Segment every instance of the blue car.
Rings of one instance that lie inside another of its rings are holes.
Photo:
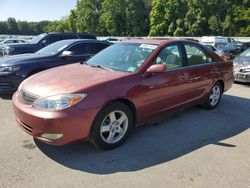
[[[15,55],[11,56],[7,56],[0,58],[0,94],[8,94],[12,93],[17,90],[21,82],[28,77],[38,72],[55,67],[63,65],[75,63],[88,60],[88,59],[96,54],[100,51],[109,46],[112,43],[98,41],[93,39],[71,39],[69,40],[63,40],[52,44],[40,50],[35,53]]]

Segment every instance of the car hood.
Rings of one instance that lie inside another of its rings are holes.
[[[45,71],[39,73],[32,76],[27,79],[21,84],[20,88],[25,91],[31,93],[40,97],[40,98],[50,96],[61,94],[76,93],[82,93],[86,91],[91,88],[103,83],[129,75],[129,73],[125,73],[116,71],[112,71],[88,66],[77,63],[78,64],[67,65],[55,68]]]
[[[31,54],[24,54],[8,56],[3,56],[5,57],[0,58],[0,66],[7,66],[18,65],[30,63],[34,63],[42,61],[47,61],[53,56],[45,55],[35,54],[29,53]]]

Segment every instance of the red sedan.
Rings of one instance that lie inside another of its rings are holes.
[[[13,104],[18,124],[25,132],[42,141],[54,145],[61,145],[78,140],[90,139],[98,147],[104,149],[110,149],[121,145],[135,126],[166,112],[174,111],[187,106],[201,104],[210,110],[216,108],[220,101],[222,93],[228,90],[233,85],[233,62],[225,62],[220,57],[203,46],[195,42],[182,40],[132,40],[115,44],[102,51],[86,62],[72,65],[68,65],[42,72],[30,77],[23,82],[13,97]]]

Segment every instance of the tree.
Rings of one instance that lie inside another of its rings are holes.
[[[77,21],[76,23],[77,27],[77,31],[80,32],[86,31],[87,32],[93,33],[95,34],[97,32],[99,23],[99,19],[101,7],[103,0],[79,0],[77,4],[77,8],[76,9],[73,13],[75,14],[73,15],[71,14],[72,17],[77,17]],[[71,24],[73,21],[71,17],[71,19]]]
[[[165,18],[165,7],[163,5],[165,4],[166,0],[152,0],[152,9],[150,15],[150,36],[162,36],[166,34],[167,28],[168,27]]]
[[[184,25],[180,25],[180,21],[179,24],[177,29],[177,21],[178,20],[182,20],[184,19],[187,12],[188,7],[187,6],[187,1],[183,0],[153,0],[152,3],[152,10],[150,16],[151,26],[150,31],[150,35],[156,36],[157,35],[170,35],[170,36],[174,35],[174,33],[178,34],[178,32],[182,30],[184,31],[185,30]],[[177,33],[176,31],[178,29]]]
[[[127,35],[132,36],[143,36],[148,35],[149,29],[149,14],[148,5],[144,4],[146,3],[140,0],[126,0],[126,31]]]
[[[125,12],[126,2],[123,0],[104,0],[103,4],[102,2],[102,8],[99,23],[99,31],[102,33],[114,36],[125,36],[129,33],[126,30],[126,10]]]
[[[8,23],[5,21],[0,21],[0,34],[9,34],[10,33]]]
[[[69,28],[71,32],[76,32],[77,30],[77,13],[76,15],[77,11],[75,9],[73,10],[71,10],[69,15],[68,18],[67,23],[68,21]]]
[[[215,16],[211,16],[208,22],[209,26],[209,28],[211,32],[212,35],[218,35],[220,32],[220,26],[221,24],[219,19],[217,19],[219,18]]]
[[[18,26],[16,21],[15,18],[8,18],[8,20],[7,21],[10,33],[11,34],[18,34]]]
[[[30,34],[31,34],[29,24],[27,21],[19,21],[17,22],[19,34],[25,35]]]

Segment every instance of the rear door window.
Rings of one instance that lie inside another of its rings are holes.
[[[77,35],[73,34],[69,34],[65,35],[61,35],[61,39],[62,38],[61,40],[71,39],[77,39],[78,38]]]
[[[83,55],[90,54],[90,55],[98,53],[100,51],[108,46],[108,44],[98,43],[80,43],[76,44],[68,49],[68,51],[72,51],[74,55]]]
[[[60,35],[50,35],[46,37],[42,42],[46,45],[52,44],[52,43],[62,40],[62,36]]]
[[[95,39],[97,38],[93,35],[83,34],[78,34],[79,38],[82,39]]]
[[[204,64],[208,63],[212,61],[210,57],[206,55],[204,51],[197,46],[192,44],[185,44],[184,46],[185,48],[188,61],[188,65],[197,65]]]

